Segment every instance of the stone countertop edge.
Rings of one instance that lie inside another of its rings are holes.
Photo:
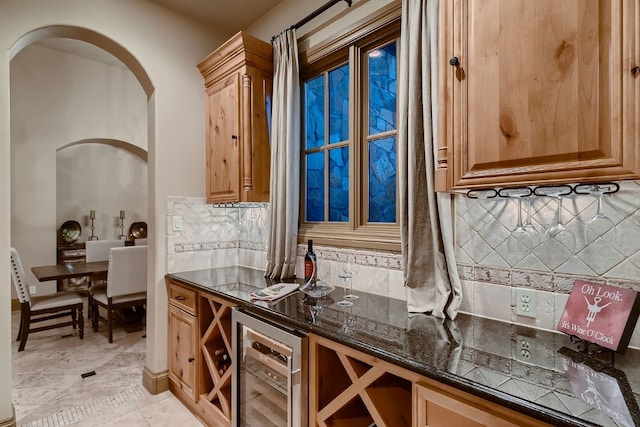
[[[228,293],[222,289],[218,289],[188,279],[181,275],[188,272],[167,273],[166,277],[183,284],[233,302],[252,313],[262,315],[274,322],[296,327],[303,332],[315,334],[334,341],[437,381],[503,406],[555,426],[588,427],[597,427],[598,424],[587,422],[516,396],[511,395],[491,387],[440,369],[430,364],[404,358],[399,355],[335,332],[317,325],[307,323]],[[279,300],[280,302],[292,297],[300,292],[295,292]]]

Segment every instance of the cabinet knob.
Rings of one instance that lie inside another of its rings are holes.
[[[635,77],[637,77],[640,73],[640,67],[636,66],[635,67],[631,69],[631,74]]]
[[[190,357],[188,360],[189,363],[191,363],[195,360],[194,357]]]
[[[450,58],[449,63],[451,66],[455,66],[456,67],[460,65],[459,58],[454,56]]]
[[[176,298],[175,299],[179,301],[184,301],[187,299],[183,296],[179,295],[174,297]]]
[[[230,137],[234,140],[238,140],[239,139],[237,135],[233,135]]]

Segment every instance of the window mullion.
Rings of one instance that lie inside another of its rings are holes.
[[[350,105],[350,179],[351,183],[350,188],[350,219],[349,223],[352,230],[356,229],[361,225],[362,219],[362,195],[360,190],[362,182],[361,167],[362,169],[361,150],[361,143],[362,133],[361,119],[362,103],[359,95],[361,78],[359,55],[360,55],[359,48],[355,46],[351,46],[349,50],[350,74],[350,97],[352,101]]]
[[[324,100],[325,121],[324,126],[324,144],[323,148],[324,156],[324,201],[324,224],[329,223],[330,201],[329,197],[330,191],[329,185],[330,165],[329,154],[330,124],[330,90],[329,73],[328,71],[324,73],[325,78],[324,93],[325,91]]]

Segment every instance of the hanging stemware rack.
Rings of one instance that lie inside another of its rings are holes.
[[[565,184],[561,185],[528,186],[516,187],[491,188],[471,189],[467,191],[466,196],[471,199],[490,199],[498,197],[528,197],[526,196],[517,196],[523,192],[530,192],[529,196],[533,195],[538,196],[568,196],[572,194],[581,195],[590,195],[595,191],[599,191],[603,194],[612,194],[618,192],[620,187],[619,184],[612,182],[606,182],[602,183],[588,183],[572,185]]]

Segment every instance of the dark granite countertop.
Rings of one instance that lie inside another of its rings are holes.
[[[640,351],[629,349],[624,356],[616,353],[612,367],[610,353],[604,362],[588,357],[565,335],[463,314],[452,320],[442,320],[427,315],[406,313],[406,302],[356,291],[359,296],[352,307],[339,307],[335,303],[343,293],[340,287],[323,300],[312,300],[299,291],[274,303],[251,301],[249,293],[275,283],[263,276],[263,271],[241,267],[227,267],[169,274],[167,276],[185,284],[226,298],[261,316],[328,338],[460,389],[555,425],[584,426],[640,426],[640,412],[637,401],[640,396]],[[352,326],[346,333],[343,327],[348,318]]]

